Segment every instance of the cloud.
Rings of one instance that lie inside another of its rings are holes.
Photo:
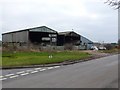
[[[58,31],[63,31],[75,29],[73,30],[89,38],[94,41],[98,41],[103,40],[107,42],[113,42],[117,41],[117,37],[116,37],[118,32],[117,31],[118,24],[117,23],[117,11],[114,10],[109,7],[110,6],[105,5],[103,0],[3,0],[1,1],[2,5],[2,26],[3,28],[1,32],[0,33],[17,30],[32,27],[45,25]]]

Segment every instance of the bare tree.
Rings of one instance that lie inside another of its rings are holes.
[[[120,0],[107,0],[105,3],[116,9],[119,9],[120,7]]]

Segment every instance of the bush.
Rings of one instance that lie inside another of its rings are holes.
[[[73,45],[71,44],[65,44],[65,50],[73,50]]]
[[[106,44],[105,46],[107,50],[110,50],[114,48],[111,44]]]

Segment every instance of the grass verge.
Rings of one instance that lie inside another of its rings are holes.
[[[53,58],[49,58],[50,53],[49,52],[15,52],[17,53],[3,52],[2,55],[2,67],[8,67],[17,66],[21,66],[36,65],[45,64],[58,63],[70,60],[79,60],[89,58],[91,55],[87,53],[78,51],[65,51],[63,52],[53,52],[51,53],[53,56]]]

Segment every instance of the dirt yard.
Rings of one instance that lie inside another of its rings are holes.
[[[98,51],[90,50],[85,50],[82,52],[86,52],[91,54],[95,56],[96,57],[102,57],[110,55],[109,53],[102,53]]]

